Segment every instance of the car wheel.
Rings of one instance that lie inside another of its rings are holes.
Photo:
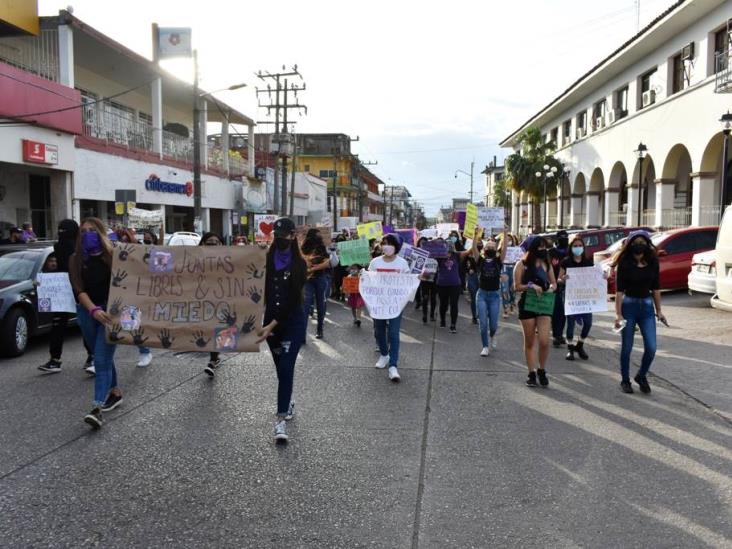
[[[0,339],[2,342],[2,354],[9,357],[16,357],[22,355],[25,351],[27,346],[30,333],[30,327],[26,313],[20,308],[17,307],[10,310],[4,320],[2,332]]]

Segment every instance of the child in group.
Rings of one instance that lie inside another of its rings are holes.
[[[344,285],[344,291],[347,295],[347,304],[351,309],[353,317],[353,322],[356,327],[360,327],[361,323],[362,309],[365,304],[363,299],[359,292],[352,293],[346,292]],[[362,268],[359,264],[353,264],[348,267],[348,272],[347,279],[358,279]]]

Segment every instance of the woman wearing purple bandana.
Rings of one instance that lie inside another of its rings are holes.
[[[304,288],[307,274],[307,265],[301,254],[295,235],[295,224],[288,218],[280,218],[274,222],[274,241],[267,252],[265,283],[265,309],[262,328],[258,330],[259,342],[267,341],[276,369],[278,380],[277,403],[277,417],[274,433],[276,443],[286,443],[288,439],[286,431],[286,422],[294,417],[294,400],[292,399],[295,363],[301,346],[305,338],[306,318],[302,313]]]

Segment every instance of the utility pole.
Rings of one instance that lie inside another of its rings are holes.
[[[202,235],[203,230],[201,200],[202,191],[201,186],[201,167],[200,118],[198,78],[198,69],[197,50],[193,50],[193,57],[194,74],[193,91],[193,170],[193,184],[194,206],[194,231]]]
[[[274,213],[284,216],[288,215],[287,190],[287,158],[290,152],[290,148],[294,146],[293,137],[288,131],[288,109],[296,109],[307,114],[307,106],[299,103],[297,96],[297,91],[303,91],[307,88],[304,82],[301,87],[290,84],[287,77],[294,76],[302,80],[302,76],[295,65],[287,72],[283,64],[283,72],[273,73],[259,71],[256,76],[263,81],[273,80],[275,85],[274,91],[269,83],[266,89],[256,89],[257,96],[266,93],[270,101],[267,105],[259,103],[259,107],[266,108],[268,116],[275,110],[275,130],[272,141],[277,144],[277,155],[275,161],[275,181],[273,203]],[[293,92],[297,100],[294,104],[288,104],[288,92]],[[290,215],[293,211],[294,203],[291,196],[290,201]],[[282,163],[281,172],[278,173],[277,168],[280,158]],[[278,181],[281,176],[281,187],[278,193]],[[282,111],[282,122],[280,126],[280,111]],[[293,173],[296,169],[295,161],[293,161]],[[271,102],[273,91],[274,93],[274,103]],[[294,177],[292,183],[294,187]]]
[[[298,149],[297,138],[293,133],[293,150],[292,161],[291,180],[290,193],[289,216],[292,217],[294,216],[294,203],[295,181],[297,161],[297,153]]]

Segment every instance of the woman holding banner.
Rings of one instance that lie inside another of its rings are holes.
[[[111,270],[113,246],[107,236],[107,231],[102,221],[96,218],[86,218],[81,225],[75,252],[69,259],[69,275],[72,286],[78,298],[77,319],[85,339],[93,349],[96,374],[95,381],[93,407],[83,420],[95,429],[102,427],[102,412],[112,411],[123,402],[122,394],[117,385],[117,378],[114,360],[115,345],[107,342],[105,326],[113,322],[106,311],[111,279]]]
[[[445,258],[438,259],[438,267],[436,283],[437,290],[440,300],[440,327],[444,328],[446,324],[446,314],[449,306],[451,319],[450,328],[450,333],[457,333],[456,328],[459,298],[463,287],[460,270],[463,259],[472,253],[472,249],[457,251],[456,242],[462,249],[462,246],[453,234],[447,241],[448,254]],[[478,238],[480,229],[476,228],[474,236],[474,243]]]
[[[274,438],[278,443],[287,441],[286,422],[294,417],[294,403],[292,399],[295,362],[305,335],[307,316],[302,314],[303,308],[303,289],[306,283],[307,265],[301,254],[295,234],[296,227],[293,221],[288,218],[280,218],[274,222],[274,241],[267,254],[266,261],[265,290],[265,309],[262,328],[258,330],[259,339],[256,343],[267,341],[276,369],[278,379],[277,402],[277,418],[274,431]]]
[[[567,345],[568,351],[565,359],[573,362],[575,352],[579,355],[581,359],[588,361],[589,357],[584,348],[585,341],[588,336],[592,326],[593,317],[592,313],[583,313],[585,314],[570,315],[566,317],[567,322],[566,333]],[[569,270],[573,268],[590,267],[594,266],[594,261],[585,255],[585,244],[583,240],[580,236],[576,236],[569,242],[569,248],[570,254],[561,262],[558,283],[564,285],[566,281],[570,277]],[[574,334],[575,324],[581,324],[582,326],[580,337],[578,342],[574,344]]]
[[[219,352],[210,352],[210,356],[208,364],[204,369],[204,372],[211,378],[215,378],[215,372],[221,364],[220,356]],[[199,243],[200,246],[220,246],[224,245],[221,237],[215,233],[211,232],[204,233]]]
[[[541,237],[536,237],[531,240],[523,260],[517,263],[514,272],[514,286],[516,292],[523,292],[518,302],[519,320],[521,321],[524,339],[524,349],[528,370],[527,386],[532,387],[548,387],[549,383],[545,367],[549,352],[551,323],[553,308],[553,300],[547,300],[546,294],[556,292],[556,281],[549,261],[547,241]],[[537,337],[538,339],[538,357],[539,367],[536,369],[536,357]],[[542,301],[551,301],[548,304]]]

